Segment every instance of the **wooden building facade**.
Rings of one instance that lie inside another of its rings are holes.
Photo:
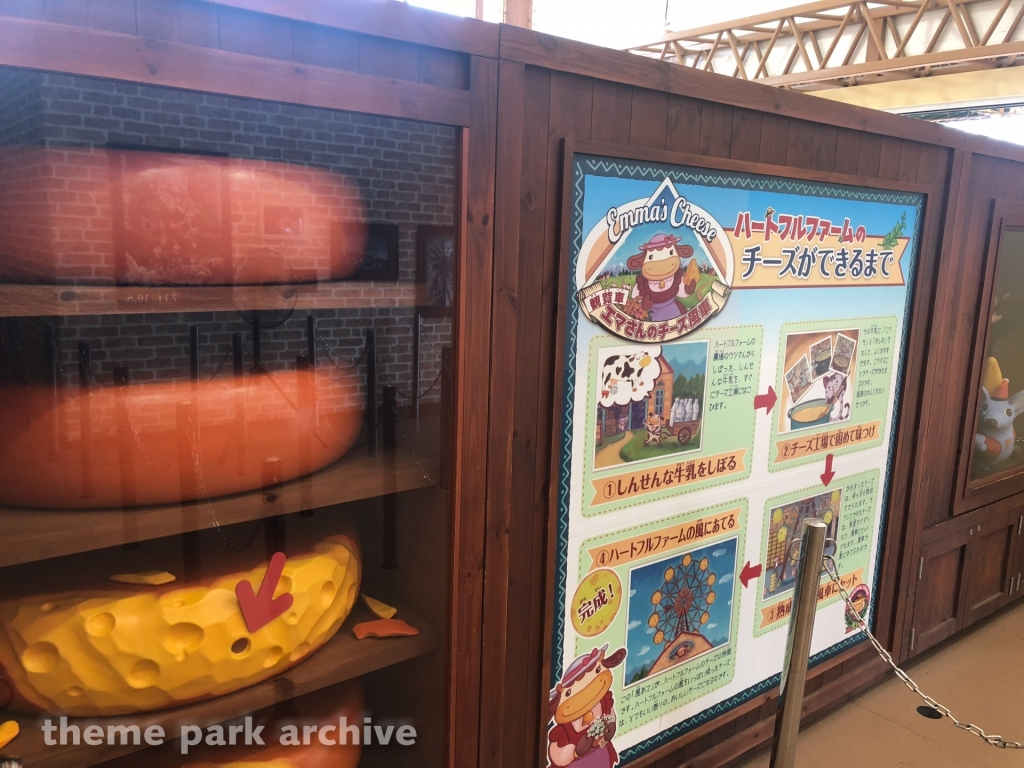
[[[1010,472],[977,482],[970,467],[1001,232],[1024,226],[1024,150],[910,119],[856,108],[508,27],[450,18],[395,3],[286,0],[0,0],[0,66],[326,108],[446,126],[456,131],[457,299],[454,311],[451,496],[453,508],[448,618],[445,765],[523,768],[545,764],[550,651],[552,511],[558,449],[556,391],[559,354],[560,258],[565,230],[565,153],[574,145],[621,157],[925,194],[926,198],[889,502],[876,631],[898,661],[909,659],[1019,597],[1024,565],[1024,475]],[[778,692],[768,692],[691,731],[634,764],[653,768],[725,766],[769,742]],[[811,669],[804,712],[812,718],[881,680],[888,669],[865,642]],[[5,316],[100,312],[117,297],[48,287],[3,285],[0,291]],[[50,557],[46,542],[27,537],[1,546],[38,548],[37,558]],[[314,290],[299,296],[309,307],[331,300]],[[92,765],[80,753],[45,765]]]

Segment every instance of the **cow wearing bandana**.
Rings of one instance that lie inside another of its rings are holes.
[[[680,238],[667,234],[659,234],[640,247],[640,252],[630,257],[626,263],[628,269],[639,272],[631,297],[648,316],[650,320],[656,322],[673,320],[684,313],[683,305],[676,299],[683,299],[693,294],[696,289],[701,273],[696,259],[689,259],[684,268],[683,259],[693,256],[693,248],[688,245],[680,245]]]
[[[611,742],[616,730],[617,722],[611,690],[612,676],[610,669],[622,663],[627,651],[623,648],[606,657],[607,644],[579,657],[570,664],[558,685],[550,692],[549,713],[554,724],[549,731],[548,757],[550,766],[581,768],[612,768],[618,764],[618,755]]]

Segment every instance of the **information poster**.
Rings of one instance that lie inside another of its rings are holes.
[[[818,518],[828,526],[827,552],[835,558],[843,584],[869,619],[873,614],[923,195],[575,154],[572,164],[569,271],[557,519],[555,591],[547,753],[549,765],[601,768],[628,764],[662,744],[778,684],[783,662],[803,519]],[[831,580],[822,574],[812,652],[812,664],[863,640]]]

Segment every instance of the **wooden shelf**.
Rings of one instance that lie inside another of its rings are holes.
[[[215,521],[223,526],[412,490],[431,486],[410,450],[382,451],[375,457],[366,456],[366,448],[360,448],[335,463],[313,474],[273,487],[204,501],[122,509],[56,511],[52,510],[0,508],[0,524],[4,545],[0,550],[0,567],[13,565],[215,527]],[[420,458],[420,464],[435,479],[440,476],[437,463]]]
[[[0,285],[0,317],[159,313],[178,312],[286,309],[326,309],[380,307],[413,307],[424,302],[418,300],[419,285],[411,282],[333,282],[329,283],[255,286],[147,287],[112,286]]]
[[[169,741],[178,736],[182,725],[188,724],[202,727],[234,718],[428,653],[437,648],[438,636],[436,630],[407,610],[399,609],[398,617],[420,630],[417,636],[399,638],[356,640],[350,631],[356,623],[376,618],[358,600],[355,609],[336,636],[322,648],[285,673],[234,693],[179,708],[140,715],[126,715],[107,718],[71,718],[71,722],[81,727],[94,723],[102,726],[106,735],[106,724],[138,724],[142,733],[150,725],[161,724]],[[41,728],[45,715],[14,715],[21,727],[21,735],[3,750],[4,754],[20,757],[30,768],[69,768],[95,764],[147,748],[144,740],[140,746],[127,745],[103,746],[45,745]],[[51,722],[59,723],[58,716],[51,716]],[[3,719],[9,719],[9,713],[5,712]]]

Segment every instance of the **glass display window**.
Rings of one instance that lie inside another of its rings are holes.
[[[439,766],[446,763],[453,537],[453,400],[460,130],[451,126],[0,66],[0,501],[0,722],[17,723],[18,737],[0,747],[18,765],[166,765]]]
[[[1024,351],[1020,343],[1024,329],[1024,296],[1020,293],[1024,282],[1024,229],[1005,229],[1001,237],[990,306],[988,335],[984,356],[974,455],[971,471],[972,480],[988,478],[1006,471],[1015,471],[1024,464],[1024,450],[1017,438],[1017,419],[1024,411]]]
[[[979,316],[978,336],[972,373],[972,393],[964,453],[965,474],[964,493],[968,509],[1024,489],[1024,440],[1020,436],[1024,423],[1020,418],[1024,410],[1024,356],[1019,343],[1019,334],[1024,332],[1024,298],[1019,287],[1024,283],[1024,209],[1019,205],[995,201],[994,210]]]

